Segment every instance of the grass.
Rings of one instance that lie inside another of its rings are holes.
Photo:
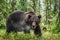
[[[47,32],[43,31],[42,32],[42,37],[36,37],[32,31],[31,30],[30,34],[24,34],[24,32],[18,32],[17,35],[14,33],[13,32],[8,35],[6,35],[5,30],[6,29],[0,29],[0,40],[60,40],[60,33],[54,33],[46,31]]]

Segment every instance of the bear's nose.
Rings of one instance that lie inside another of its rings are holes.
[[[37,26],[32,26],[33,29],[37,28],[35,27]]]
[[[33,28],[35,27],[34,25]]]

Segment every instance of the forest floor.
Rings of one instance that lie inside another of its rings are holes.
[[[42,31],[42,36],[40,37],[36,37],[32,31],[31,30],[30,34],[25,34],[22,32],[18,32],[17,35],[15,33],[11,33],[8,35],[6,35],[5,29],[0,29],[0,40],[60,40],[60,33],[54,33],[47,31]]]

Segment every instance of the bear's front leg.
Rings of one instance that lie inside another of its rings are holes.
[[[42,35],[41,30],[39,26],[37,26],[34,30],[35,35],[41,36]]]

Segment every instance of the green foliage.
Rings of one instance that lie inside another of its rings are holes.
[[[10,12],[10,6],[9,2],[8,4],[6,0],[1,0],[0,4],[1,2],[0,7],[0,28],[5,28],[6,24],[6,19],[8,16]]]
[[[59,4],[60,2],[57,0],[43,0],[43,2],[40,0],[30,0],[28,3],[28,0],[11,0],[13,1],[9,0],[0,0],[0,29],[2,29],[0,32],[0,40],[41,40],[35,36],[34,36],[27,34],[26,35],[23,33],[20,34],[19,32],[16,37],[14,33],[9,34],[11,35],[9,36],[4,35],[6,26],[6,20],[11,13],[12,12],[16,10],[29,11],[34,11],[36,13],[40,13],[36,15],[38,15],[41,14],[42,16],[41,20],[42,18],[41,24],[45,24],[41,26],[46,26],[45,25],[49,27],[47,29],[51,29],[49,30],[53,33],[51,33],[47,30],[47,32],[41,32],[44,34],[42,36],[43,40],[59,40],[60,38],[60,33],[58,35],[58,32],[60,32],[60,14],[59,11],[60,13]],[[54,34],[54,32],[57,32],[57,34]],[[42,3],[41,4],[41,2],[42,2]],[[41,28],[42,28],[43,27],[41,27]],[[3,30],[3,28],[4,28],[4,29]]]
[[[42,37],[37,37],[31,33],[29,34],[25,34],[22,32],[18,32],[17,34],[13,33],[13,32],[8,35],[5,34],[5,29],[0,29],[0,40],[60,40],[60,33],[55,33],[55,34],[51,32],[45,31],[47,32],[42,31],[43,33],[42,32]]]

